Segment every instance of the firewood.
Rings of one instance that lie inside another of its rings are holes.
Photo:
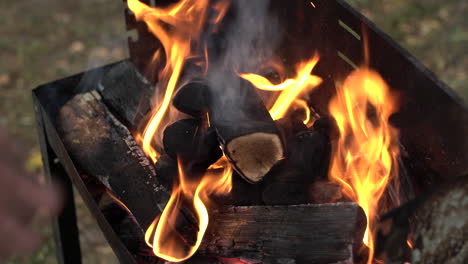
[[[467,213],[468,205],[468,176],[463,176],[436,187],[419,195],[414,199],[382,216],[378,227],[376,239],[376,257],[390,263],[404,262],[419,263],[465,263],[468,257],[467,244],[468,217]],[[407,242],[408,237],[411,237],[413,248],[412,254]]]
[[[135,253],[145,248],[144,233],[142,229],[138,225],[137,220],[133,217],[131,213],[127,211],[125,207],[113,198],[111,194],[107,193],[103,193],[100,197],[98,206],[105,217],[114,230],[121,241],[127,248],[131,252]]]
[[[262,186],[257,184],[251,184],[247,182],[235,171],[232,176],[232,190],[228,196],[229,200],[229,205],[242,206],[262,205],[263,203],[261,195],[262,195]]]
[[[207,113],[207,93],[209,92],[209,88],[201,81],[192,81],[184,86],[177,92],[172,101],[174,107],[180,111],[184,113],[188,114],[194,117],[200,117]]]
[[[325,181],[327,178],[331,148],[328,137],[318,130],[313,128],[299,133],[287,141],[288,148],[286,159],[268,173],[264,178],[262,199],[266,205],[292,205],[313,202],[321,198],[317,196],[324,196],[322,191],[315,188],[312,184],[317,181]],[[329,195],[332,196],[337,193],[335,191]],[[313,195],[314,190],[319,192]],[[328,202],[334,201],[332,197]]]
[[[353,252],[360,248],[366,225],[365,215],[361,208],[355,203],[340,203],[338,204],[314,205],[277,206],[229,207],[213,212],[210,217],[211,221],[198,252],[200,254],[225,258],[236,258],[253,263],[353,263]]]
[[[331,152],[331,145],[328,137],[319,131],[312,129],[300,133],[287,143],[289,144],[287,155],[287,159],[289,167],[293,168],[300,173],[306,175],[306,179],[309,183],[314,180],[323,179],[321,180],[327,179],[328,170]]]
[[[169,190],[172,190],[173,184],[174,186],[174,181],[178,176],[178,166],[177,161],[166,154],[163,154],[157,161],[155,165],[156,174],[158,175],[158,178],[161,184]]]
[[[164,149],[169,156],[176,160],[180,158],[193,169],[199,169],[204,170],[223,156],[217,140],[216,133],[212,128],[203,128],[200,120],[194,119],[184,119],[176,122],[165,129],[163,139]]]
[[[228,84],[224,87],[210,87],[208,103],[209,114],[211,126],[215,128],[217,132],[219,140],[223,148],[225,154],[231,162],[234,168],[243,178],[252,183],[256,183],[262,180],[263,178],[277,162],[283,158],[283,147],[279,131],[264,105],[255,88],[248,82],[239,78],[233,78],[237,81]]]
[[[150,102],[154,92],[153,87],[149,81],[144,76],[140,74],[137,68],[131,62],[127,60],[117,64],[104,74],[98,86],[103,101],[112,113],[130,129],[136,129],[140,122],[151,109]]]
[[[287,161],[282,161],[279,165],[274,167],[265,177],[264,182],[261,183],[262,187],[262,201],[267,205],[293,205],[309,203],[310,200],[308,190],[313,178],[307,179],[308,176],[293,168],[290,165]]]
[[[293,138],[296,135],[307,130],[307,126],[303,123],[303,120],[300,115],[292,115],[285,117],[275,121],[280,131],[282,136],[283,142],[287,142]],[[288,148],[288,146],[286,143],[286,148]]]
[[[77,95],[61,108],[58,120],[58,126],[64,144],[73,160],[82,171],[97,178],[109,189],[114,193],[116,197],[126,205],[138,221],[142,229],[146,230],[153,221],[161,212],[165,206],[170,196],[170,191],[160,183],[152,162],[148,159],[133,138],[129,130],[114,117],[102,102],[99,94],[95,91]],[[183,226],[192,226],[195,231],[197,229],[196,220],[187,218]]]
[[[418,264],[421,263],[468,263],[468,175],[459,178],[452,183],[445,186],[429,196],[416,211],[415,215],[412,219],[413,226],[412,231],[412,235],[414,243],[414,247],[412,255],[412,263]]]
[[[342,186],[340,184],[320,180],[322,181],[317,181],[313,183],[310,187],[309,192],[310,198],[310,202],[316,204],[333,203],[338,201],[342,201],[344,198],[342,194]]]

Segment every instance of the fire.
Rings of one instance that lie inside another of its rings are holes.
[[[384,192],[387,185],[397,172],[397,163],[396,159],[399,153],[397,143],[398,131],[388,123],[390,115],[396,111],[396,99],[390,92],[388,86],[378,73],[366,68],[360,68],[349,75],[337,92],[336,97],[332,99],[329,106],[330,112],[336,120],[340,135],[334,150],[330,172],[330,177],[343,185],[343,192],[361,206],[366,214],[368,223],[363,242],[370,248],[369,264],[372,262],[374,247],[372,232],[379,212],[378,203]]]
[[[343,185],[344,193],[358,203],[365,211],[368,222],[364,242],[370,249],[369,264],[373,257],[373,243],[372,232],[378,211],[377,206],[386,186],[397,171],[396,158],[398,154],[397,131],[388,124],[388,118],[396,109],[395,101],[386,84],[378,74],[367,68],[361,68],[352,73],[345,81],[338,91],[337,95],[330,103],[330,112],[336,120],[340,133],[340,137],[334,149],[330,173],[330,177]],[[208,73],[208,60],[209,56],[207,46],[200,39],[207,27],[216,32],[217,26],[226,13],[230,1],[215,1],[209,10],[210,0],[182,0],[166,7],[150,7],[136,0],[127,0],[128,6],[138,20],[144,21],[150,30],[161,42],[163,48],[155,53],[152,59],[155,66],[165,59],[165,66],[159,70],[157,91],[163,91],[155,100],[156,104],[142,135],[137,135],[144,151],[155,163],[160,155],[153,144],[161,147],[161,139],[165,126],[174,121],[169,114],[171,100],[177,89],[183,68],[187,59],[196,57],[204,59],[205,73]],[[153,250],[155,255],[168,261],[179,262],[190,258],[199,247],[209,223],[208,205],[210,201],[209,196],[214,194],[221,195],[231,191],[232,167],[224,156],[209,168],[201,180],[193,180],[184,169],[183,161],[178,160],[179,170],[179,178],[173,189],[171,196],[163,212],[146,231],[145,238],[146,242]],[[252,73],[240,74],[240,76],[261,90],[271,91],[273,95],[279,94],[269,110],[272,118],[276,120],[284,117],[294,107],[304,108],[306,114],[303,124],[309,124],[311,113],[306,101],[300,98],[322,83],[322,78],[311,73],[319,61],[319,55],[315,53],[313,57],[296,66],[296,76],[285,80],[279,84],[274,84],[266,78]],[[198,223],[198,229],[195,242],[189,245],[177,230],[176,224],[182,204],[192,204]],[[208,17],[213,9],[216,14],[213,18]],[[283,67],[276,65],[280,71]],[[207,23],[214,26],[206,27]]]
[[[164,128],[170,123],[175,121],[169,114],[171,100],[175,92],[186,60],[195,57],[205,58],[205,71],[208,71],[208,54],[206,46],[198,42],[206,23],[216,24],[222,20],[228,7],[229,1],[220,2],[212,7],[216,14],[214,18],[208,19],[209,0],[183,0],[166,7],[150,7],[136,0],[128,0],[127,3],[130,10],[134,13],[137,20],[144,21],[150,30],[161,42],[165,57],[165,67],[159,71],[158,86],[156,90],[164,91],[163,95],[157,97],[155,101],[158,102],[142,135],[137,135],[144,151],[155,163],[160,155],[153,145],[154,141],[160,147]],[[163,212],[153,223],[146,232],[145,238],[147,243],[158,257],[174,262],[182,261],[192,256],[198,248],[201,242],[209,221],[206,204],[210,195],[230,192],[232,168],[224,157],[214,165],[223,169],[213,167],[209,169],[200,182],[192,182],[186,179],[181,161],[179,161],[179,185],[174,187],[170,198]],[[175,225],[182,202],[189,200],[193,202],[199,226],[195,245],[188,245],[177,232]],[[160,49],[154,55],[152,59],[154,66],[164,57]],[[195,45],[201,46],[200,50],[192,50]]]
[[[256,87],[261,90],[272,91],[282,91],[269,111],[273,119],[276,120],[284,117],[292,105],[295,104],[305,109],[307,116],[303,123],[307,124],[310,119],[310,110],[305,101],[297,98],[303,93],[307,92],[321,84],[323,78],[310,74],[318,62],[319,60],[319,55],[315,53],[314,57],[305,63],[299,64],[297,68],[297,74],[295,78],[287,79],[283,82],[277,85],[272,84],[267,78],[256,74],[240,74],[240,76],[250,82]]]
[[[229,193],[232,187],[231,185],[232,169],[225,157],[223,157],[210,167],[200,182],[192,182],[186,178],[182,163],[179,159],[179,186],[174,186],[170,199],[163,212],[159,218],[154,221],[145,234],[146,243],[152,248],[155,255],[166,260],[173,262],[179,262],[190,258],[196,251],[201,243],[209,222],[208,210],[206,205],[209,201],[209,195],[221,195]],[[193,200],[193,205],[195,209],[199,229],[197,234],[196,243],[193,245],[187,245],[185,241],[180,236],[174,226],[179,213],[179,209],[184,199],[187,200]]]
[[[201,33],[204,24],[209,0],[185,0],[164,8],[156,8],[150,7],[136,0],[128,0],[127,4],[138,20],[142,20],[147,24],[148,28],[160,41],[164,50],[166,59],[166,64],[164,68],[160,73],[160,78],[158,82],[158,86],[164,88],[165,92],[164,96],[156,101],[161,101],[153,113],[142,135],[142,148],[155,163],[160,155],[152,145],[153,139],[155,138],[160,141],[162,133],[159,133],[170,120],[165,120],[172,97],[176,89],[177,84],[186,59],[192,56],[191,43],[197,40]],[[156,59],[160,57],[158,51],[155,55]],[[168,25],[171,26],[168,30]]]

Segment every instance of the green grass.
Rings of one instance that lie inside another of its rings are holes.
[[[122,1],[100,0],[70,1],[49,0],[45,1],[18,0],[13,2],[0,1],[0,94],[0,126],[5,127],[24,144],[27,150],[27,169],[36,171],[40,165],[30,93],[31,89],[43,83],[77,73],[92,66],[101,65],[126,57],[126,41]],[[350,3],[367,16],[414,55],[465,98],[468,100],[468,58],[466,54],[468,50],[468,21],[465,17],[468,12],[468,2],[456,0],[349,0]],[[80,199],[77,203],[81,234],[82,249],[86,257],[84,264],[117,263],[106,243],[94,220]],[[55,263],[53,242],[50,238],[42,249],[30,258],[13,260],[10,264],[31,263]]]

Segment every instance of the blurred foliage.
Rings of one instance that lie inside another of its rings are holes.
[[[465,16],[468,12],[468,1],[462,1],[450,0],[446,1],[432,0],[348,0],[348,2],[359,10],[417,58],[440,78],[468,101],[468,57],[466,53],[468,49],[468,21]]]
[[[31,89],[41,84],[77,73],[94,66],[101,65],[127,57],[126,37],[123,13],[123,1],[97,0],[75,1],[45,0],[17,0],[15,1],[0,1],[0,88],[0,126],[5,127],[14,135],[18,137],[29,151],[25,155],[25,169],[33,173],[40,171],[41,165],[40,153],[36,140],[35,123],[32,108]],[[468,100],[468,57],[466,53],[468,49],[468,20],[464,18],[468,11],[468,1],[448,0],[347,0],[393,38]],[[118,263],[82,200],[77,196],[77,206],[81,245],[84,257],[83,263],[91,264]],[[48,228],[47,232],[49,238],[43,247],[32,257],[12,260],[9,264],[32,263],[38,264],[55,263],[55,247]]]

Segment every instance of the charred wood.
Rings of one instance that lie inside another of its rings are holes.
[[[468,263],[468,176],[463,176],[428,197],[416,211],[413,220],[413,235],[414,247],[412,255],[412,263],[418,264],[421,263]]]
[[[329,138],[318,130],[310,129],[293,136],[288,142],[288,149],[285,160],[275,167],[264,177],[262,198],[265,204],[272,205],[287,205],[300,204],[330,199],[326,202],[334,201],[335,191],[327,194],[332,197],[327,197],[323,190],[318,189],[319,185],[313,186],[312,184],[318,181],[326,181],[328,171],[331,149]],[[321,187],[328,187],[325,184]],[[312,193],[317,190],[316,194]]]
[[[279,129],[282,136],[283,142],[287,142],[291,140],[296,135],[302,132],[307,130],[307,126],[303,123],[303,119],[295,115],[291,115],[293,116],[288,116],[275,121]],[[287,149],[290,146],[286,146]]]
[[[330,161],[331,149],[331,145],[328,137],[319,131],[313,130],[313,129],[298,134],[290,141],[287,156],[288,166],[305,175],[308,183],[309,182],[320,179],[321,180],[327,179],[328,167]]]
[[[59,131],[66,147],[75,163],[84,172],[95,177],[117,196],[116,197],[126,205],[135,217],[143,230],[146,230],[153,221],[161,212],[169,199],[170,193],[160,182],[153,165],[140,148],[133,138],[129,130],[114,117],[101,101],[100,95],[96,92],[90,92],[76,96],[61,108],[58,120]],[[196,230],[196,218],[186,218],[183,226],[192,226]]]
[[[102,96],[103,101],[113,114],[128,127],[135,129],[148,112],[151,110],[150,101],[154,92],[153,87],[149,81],[144,76],[140,74],[137,68],[129,61],[124,61],[118,64],[117,64],[104,74],[98,86],[99,87],[99,91]]]
[[[243,178],[252,183],[256,183],[262,180],[263,178],[279,160],[283,158],[283,147],[279,131],[264,105],[255,88],[247,81],[237,78],[235,84],[230,83],[227,87],[210,87],[208,106],[211,126],[215,128],[217,132],[219,140],[225,154],[231,162],[234,168]]]
[[[263,203],[261,195],[262,195],[262,186],[257,184],[251,184],[245,181],[238,173],[234,172],[232,176],[232,189],[229,195],[230,200],[228,204],[238,206],[243,206],[262,205]]]
[[[311,184],[309,191],[310,199],[310,203],[318,204],[331,203],[344,201],[345,199],[342,194],[342,189],[341,185],[327,181],[317,181]]]
[[[174,107],[180,111],[184,113],[188,114],[194,117],[202,117],[208,111],[207,106],[207,99],[209,88],[201,81],[192,81],[181,88],[174,97],[172,102]]]
[[[379,258],[388,261],[410,261],[414,263],[465,263],[468,259],[468,226],[467,222],[468,202],[468,176],[463,176],[440,186],[420,195],[415,199],[392,211],[382,217],[378,228],[376,240],[376,253]],[[407,241],[410,234],[414,247],[412,253]]]
[[[203,171],[216,161],[223,155],[218,143],[216,133],[212,128],[203,128],[200,120],[194,119],[184,119],[176,122],[165,129],[163,140],[164,148],[167,154],[172,158],[176,160],[180,158],[188,165],[190,170],[199,170]]]
[[[272,169],[267,175],[262,183],[262,200],[267,205],[293,205],[309,203],[309,186],[312,182],[313,178],[309,180],[307,179],[307,175],[291,167],[288,162],[284,161],[282,163]]]
[[[288,260],[292,263],[300,264],[304,263],[352,263],[353,257],[353,248],[360,248],[363,235],[365,230],[366,222],[364,213],[360,207],[353,203],[342,203],[338,204],[314,205],[277,206],[229,207],[212,213],[210,224],[198,252],[204,255],[211,255],[224,258],[237,258],[255,263],[283,263]]]

